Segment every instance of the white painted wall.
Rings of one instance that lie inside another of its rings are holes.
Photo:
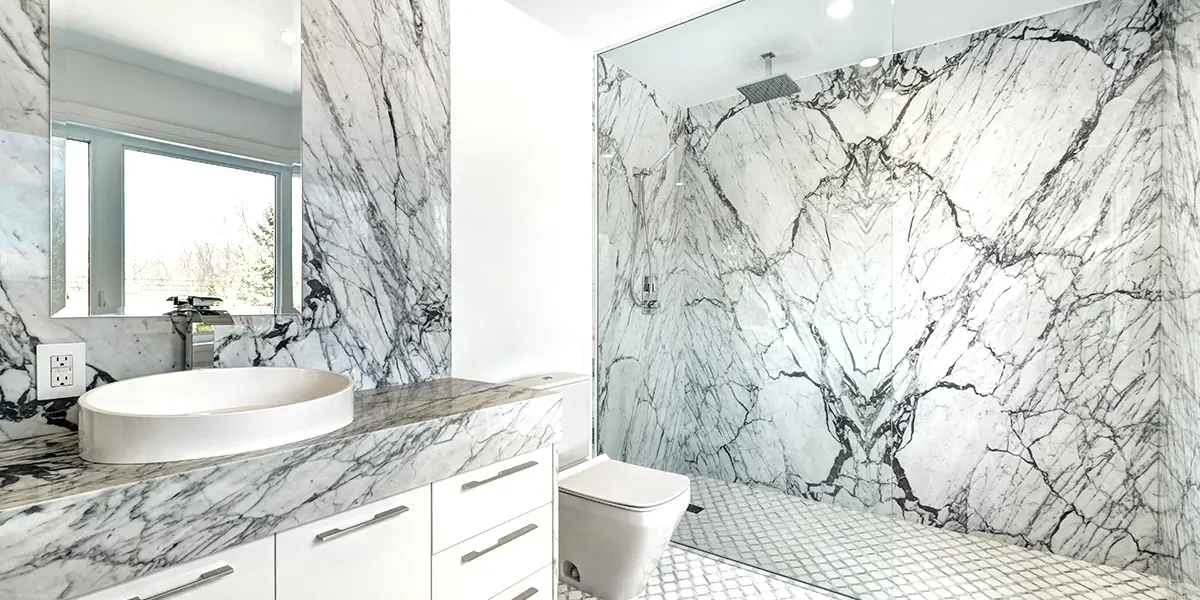
[[[593,350],[593,212],[592,55],[502,0],[451,0],[452,200],[451,204],[453,353],[452,375],[495,382],[552,371],[591,373]]]

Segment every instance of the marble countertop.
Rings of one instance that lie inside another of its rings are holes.
[[[561,436],[562,398],[556,393],[457,379],[442,380],[357,393],[355,422],[335,433],[272,449],[211,459],[133,466],[91,464],[79,459],[74,433],[0,443],[0,600],[62,599],[71,598],[266,536],[557,442]]]

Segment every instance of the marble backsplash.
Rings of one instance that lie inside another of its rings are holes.
[[[240,318],[238,326],[219,333],[218,365],[292,365],[330,369],[352,375],[363,389],[448,376],[450,363],[449,136],[449,27],[446,0],[421,0],[396,4],[375,0],[351,3],[307,0],[303,4],[303,50],[304,300],[300,317]],[[49,189],[47,0],[0,0],[0,441],[72,429],[74,400],[39,401],[35,384],[35,345],[80,340],[88,343],[88,375],[91,385],[174,369],[179,345],[164,318],[49,319]]]
[[[672,104],[611,63],[598,72],[600,151],[614,157],[600,166],[599,435],[602,451],[638,464],[776,488],[792,494],[1125,568],[1161,572],[1174,557],[1162,534],[1163,426],[1160,362],[1163,181],[1163,7],[1155,0],[1102,1],[899,54],[871,71],[853,67],[804,79],[793,97],[751,107],[739,97],[686,109]],[[658,278],[659,308],[646,310],[634,298],[646,273]],[[641,189],[633,170],[650,166],[673,145],[681,147]]]

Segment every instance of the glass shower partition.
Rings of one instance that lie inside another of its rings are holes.
[[[617,459],[692,477],[692,507],[675,532],[674,542],[829,592],[865,600],[891,598],[893,551],[906,483],[898,477],[910,413],[897,399],[897,390],[911,383],[913,365],[897,360],[914,335],[894,313],[894,287],[906,243],[896,235],[896,204],[924,190],[907,187],[888,148],[905,95],[893,55],[891,0],[745,0],[609,51],[597,58],[598,226],[598,438],[600,450]]]

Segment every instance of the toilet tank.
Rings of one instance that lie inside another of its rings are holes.
[[[592,456],[594,403],[591,376],[572,373],[550,373],[512,381],[509,385],[541,390],[550,390],[560,392],[563,397],[563,438],[558,447],[559,468],[561,469]]]

